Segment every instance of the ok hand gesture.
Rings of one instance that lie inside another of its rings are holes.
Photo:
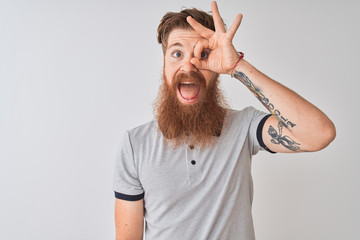
[[[215,27],[215,32],[203,26],[190,16],[186,17],[188,22],[194,30],[206,39],[197,43],[194,50],[194,58],[191,59],[191,63],[195,65],[199,69],[204,69],[219,73],[220,74],[231,74],[232,69],[236,63],[239,58],[239,55],[232,43],[232,40],[237,30],[240,25],[242,19],[242,15],[240,14],[237,15],[233,23],[230,27],[227,32],[221,18],[217,5],[214,0],[211,4],[211,9]],[[207,50],[210,50],[208,58],[203,58],[202,53]]]

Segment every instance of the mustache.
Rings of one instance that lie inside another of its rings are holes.
[[[183,72],[176,75],[172,85],[177,88],[177,86],[181,83],[185,82],[189,82],[200,85],[203,87],[207,86],[206,85],[206,81],[205,78],[201,72],[199,71],[197,72],[189,72],[185,73]]]

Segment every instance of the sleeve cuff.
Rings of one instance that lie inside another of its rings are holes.
[[[117,192],[114,191],[115,195],[115,199],[116,198],[128,201],[136,201],[140,200],[144,198],[144,193],[137,195],[128,195]]]
[[[272,117],[272,114],[269,114],[265,116],[260,122],[257,128],[257,139],[260,146],[267,151],[271,153],[277,153],[272,151],[264,144],[263,140],[262,135],[263,128],[266,121],[271,115]]]

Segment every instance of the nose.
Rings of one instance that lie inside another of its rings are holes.
[[[191,57],[189,57],[185,59],[184,60],[180,69],[183,72],[189,72],[194,71],[192,72],[197,72],[198,70],[190,61]]]

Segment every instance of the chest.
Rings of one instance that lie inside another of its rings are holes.
[[[247,139],[243,138],[235,144],[227,141],[221,138],[212,148],[201,150],[190,145],[184,145],[176,149],[172,149],[165,146],[159,147],[154,147],[145,153],[138,152],[138,163],[139,178],[145,193],[145,198],[154,198],[165,199],[174,198],[175,195],[184,196],[193,195],[208,188],[212,191],[221,191],[224,186],[231,188],[243,179],[250,177],[251,161],[251,157],[248,145]]]

